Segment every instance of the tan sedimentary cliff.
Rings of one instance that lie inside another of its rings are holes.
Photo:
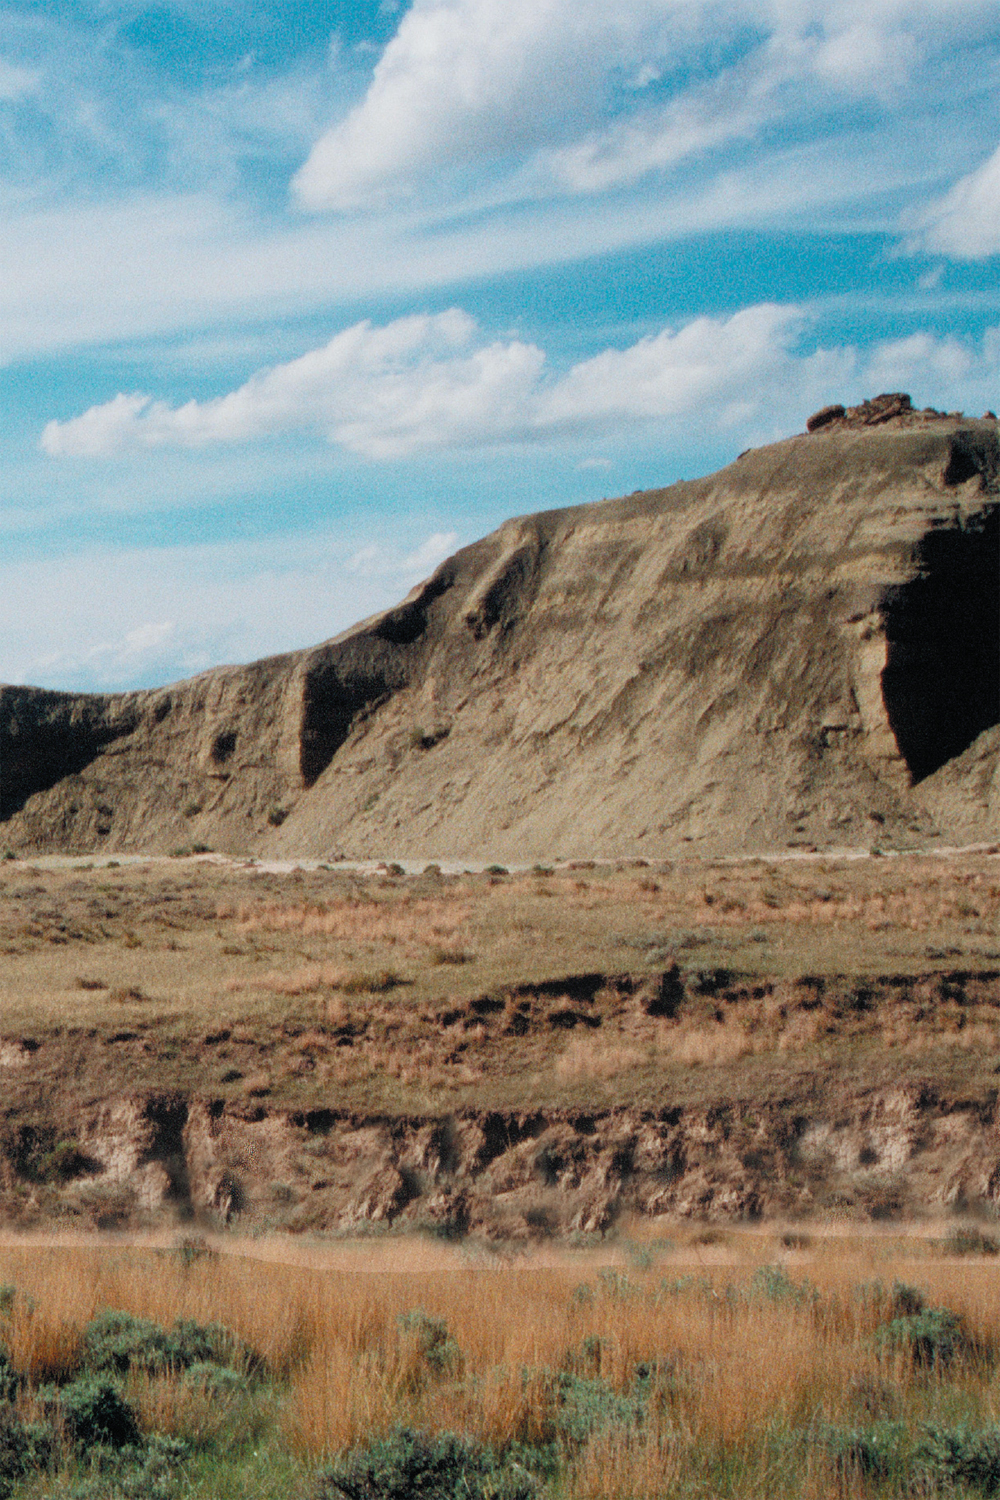
[[[400,605],[315,648],[243,667],[223,667],[159,691],[95,697],[10,687],[0,690],[3,835],[17,850],[149,850],[201,843],[229,851],[320,856],[514,859],[773,848],[993,838],[1000,827],[1000,672],[997,649],[999,464],[997,422],[913,412],[903,397],[827,417],[813,432],[748,453],[714,476],[632,496],[515,519],[447,561]]]

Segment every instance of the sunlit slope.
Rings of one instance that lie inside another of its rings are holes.
[[[873,428],[823,430],[750,452],[716,475],[618,499],[515,519],[447,561],[400,605],[319,647],[242,667],[224,667],[159,691],[91,698],[8,687],[0,695],[4,838],[15,849],[167,849],[200,844],[227,850],[337,856],[532,858],[754,850],[792,845],[923,844],[994,838],[998,830],[998,444],[996,423],[908,413]]]

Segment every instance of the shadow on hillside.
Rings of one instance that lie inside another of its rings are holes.
[[[888,590],[882,605],[887,641],[887,661],[881,678],[884,706],[900,752],[908,766],[913,782],[919,782],[966,749],[984,730],[1000,722],[1000,506],[992,505],[964,522],[932,531],[918,546],[920,575],[911,582]]]

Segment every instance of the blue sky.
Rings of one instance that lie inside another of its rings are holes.
[[[1000,402],[1000,9],[994,0],[603,0],[252,0],[0,0],[0,680],[99,690],[154,685],[218,664],[315,643],[398,598],[445,555],[516,513],[613,495],[711,471],[746,447],[797,431],[818,405],[903,388],[919,403],[980,414]]]

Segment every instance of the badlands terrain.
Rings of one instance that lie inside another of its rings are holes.
[[[330,1233],[413,1229],[511,1244],[575,1233],[600,1237],[638,1215],[732,1220],[793,1215],[848,1222],[993,1209],[1000,1199],[1000,848],[961,855],[560,865],[517,873],[279,868],[207,856],[127,863],[6,861],[0,875],[3,1031],[0,1213],[10,1225],[118,1229],[177,1225]]]
[[[100,697],[0,688],[0,1496],[20,1500],[409,1500],[694,1500],[996,1494],[1000,1486],[996,1269],[1000,1245],[1000,709],[997,425],[885,398],[817,413],[807,433],[741,457],[709,479],[511,522],[446,562],[399,606],[316,648],[146,692]]]
[[[121,1228],[175,1222],[321,1232],[411,1228],[504,1241],[608,1232],[634,1214],[743,1219],[787,1214],[868,1219],[993,1207],[1000,1201],[1000,778],[997,421],[913,410],[904,395],[818,413],[807,433],[752,453],[707,480],[513,521],[446,562],[399,606],[322,646],[153,691],[95,698],[7,686],[0,694],[4,860],[0,873],[3,1117],[0,1206],[7,1221]]]
[[[1000,457],[996,421],[911,411],[908,397],[884,397],[823,422],[813,431],[746,454],[712,477],[610,501],[515,519],[445,562],[400,605],[311,650],[212,672],[157,691],[92,697],[13,687],[0,690],[1,811],[7,841],[16,852],[162,852],[201,844],[230,854],[508,862],[766,852],[775,848],[953,844],[995,838],[999,822],[1000,668],[997,651]]]

